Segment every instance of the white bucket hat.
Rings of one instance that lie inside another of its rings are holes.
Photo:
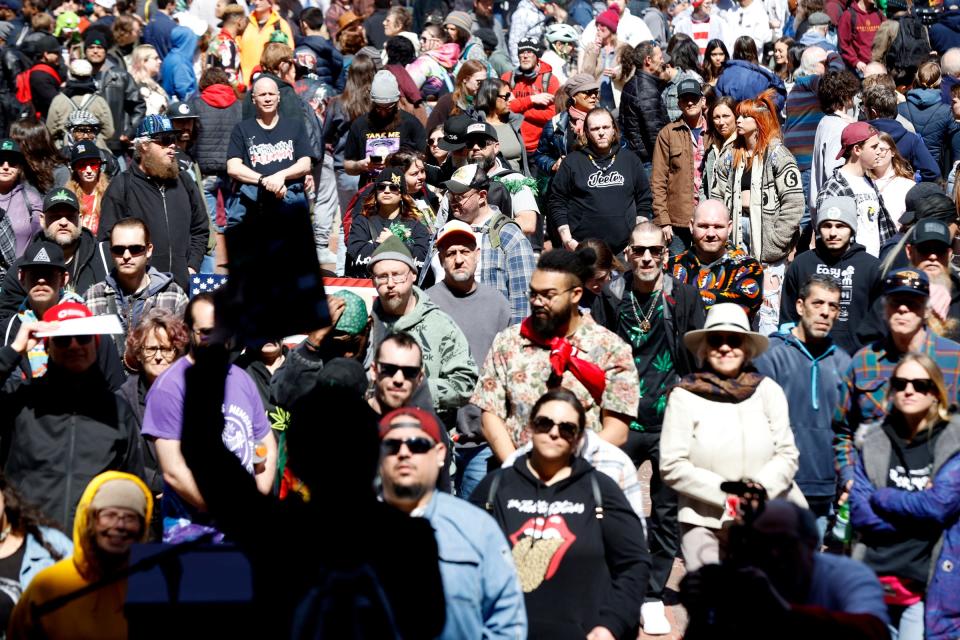
[[[767,337],[750,330],[750,325],[746,313],[741,306],[734,303],[721,303],[713,306],[707,314],[703,329],[690,331],[684,335],[684,344],[692,353],[697,354],[702,344],[710,332],[734,333],[743,334],[744,341],[751,343],[752,357],[757,357],[769,347],[769,341]]]

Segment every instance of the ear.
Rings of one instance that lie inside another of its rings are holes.
[[[906,243],[905,247],[908,259],[908,260],[912,265],[916,256],[916,252],[914,247],[912,244]]]
[[[795,301],[795,309],[798,316],[798,317],[802,315],[803,310],[803,306],[804,300],[799,298]]]
[[[578,304],[583,295],[584,287],[583,285],[578,285],[572,292],[571,298],[574,304]]]
[[[447,448],[443,441],[436,444],[436,448],[438,455],[438,467],[441,468],[445,465],[446,454]]]
[[[154,246],[152,243],[148,243],[146,249],[146,256],[148,260],[152,257]]]

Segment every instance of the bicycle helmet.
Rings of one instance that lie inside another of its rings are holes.
[[[546,28],[545,37],[549,43],[562,42],[577,43],[579,39],[578,31],[571,25],[562,23],[556,23]]]
[[[82,109],[74,109],[67,118],[66,129],[69,130],[79,126],[92,126],[101,129],[102,125],[97,117],[89,111]]]

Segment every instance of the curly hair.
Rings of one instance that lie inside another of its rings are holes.
[[[6,478],[4,474],[0,471],[0,490],[3,496],[4,504],[4,513],[12,531],[19,534],[33,536],[51,556],[54,560],[59,560],[64,557],[44,538],[41,527],[62,531],[61,526],[45,515],[39,508],[24,500],[21,494]]]
[[[43,194],[54,187],[53,173],[56,167],[61,164],[61,156],[54,146],[45,124],[32,117],[16,120],[10,127],[10,137],[20,145],[25,160],[24,173],[25,180]]]
[[[124,362],[132,371],[139,371],[141,367],[139,356],[149,334],[154,331],[163,330],[166,334],[169,341],[175,350],[177,358],[183,356],[186,351],[189,340],[187,327],[182,318],[167,309],[153,308],[142,318],[140,322],[128,335],[125,343]]]
[[[405,192],[401,194],[400,212],[399,219],[420,221],[420,216],[416,204],[411,196]],[[377,192],[375,186],[364,199],[361,214],[366,217],[372,217],[378,215],[379,204],[377,200]]]

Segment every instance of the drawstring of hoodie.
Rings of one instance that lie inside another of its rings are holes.
[[[811,405],[814,411],[819,411],[819,390],[818,386],[819,376],[819,361],[830,355],[837,346],[832,344],[819,357],[814,358],[800,340],[791,335],[792,341],[801,351],[805,355],[812,361],[811,372]]]

